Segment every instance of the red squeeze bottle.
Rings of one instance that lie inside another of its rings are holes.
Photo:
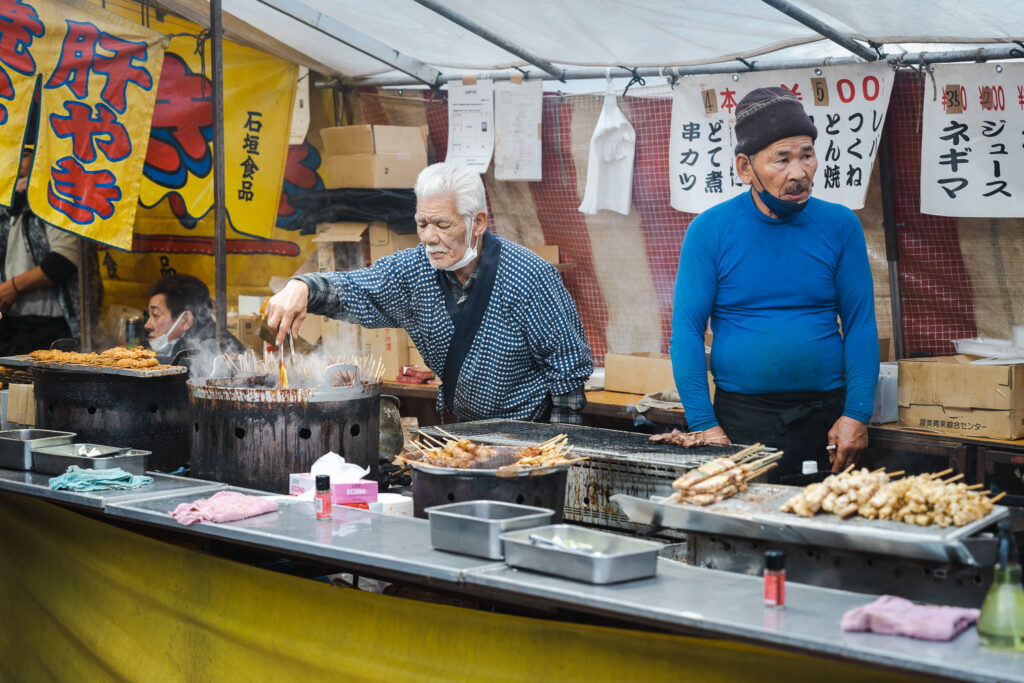
[[[782,608],[785,603],[785,581],[786,575],[784,565],[784,552],[776,550],[770,550],[765,553],[764,586],[764,603],[766,607]]]
[[[332,496],[330,486],[330,479],[329,475],[317,475],[315,479],[316,492],[314,500],[314,506],[315,514],[317,519],[331,519]]]

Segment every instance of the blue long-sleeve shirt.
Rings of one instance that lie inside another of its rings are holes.
[[[671,351],[674,376],[690,429],[706,429],[718,425],[709,398],[703,337],[708,319],[714,336],[710,366],[717,387],[734,393],[755,394],[833,390],[845,385],[847,390],[843,414],[866,423],[871,416],[879,361],[872,278],[862,229],[855,214],[843,206],[811,198],[806,208],[786,221],[770,218],[758,209],[749,191],[700,214],[689,226],[682,247],[674,294]]]

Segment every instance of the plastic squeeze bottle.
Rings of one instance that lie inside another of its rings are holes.
[[[993,583],[988,592],[982,606],[977,628],[982,644],[988,647],[1009,649],[1024,651],[1024,586],[1022,586],[1022,571],[1009,520],[1002,520],[998,527],[999,545]]]

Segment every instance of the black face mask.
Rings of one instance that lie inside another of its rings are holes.
[[[808,201],[799,202],[782,199],[771,194],[765,189],[765,185],[753,169],[753,164],[751,161],[751,170],[763,188],[757,194],[768,209],[780,219],[785,220],[802,211],[808,203]]]

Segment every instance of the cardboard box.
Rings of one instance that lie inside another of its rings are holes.
[[[371,503],[377,501],[378,491],[378,482],[363,479],[353,482],[331,483],[332,504]],[[315,488],[315,477],[310,473],[290,473],[289,491],[291,495],[300,495]]]
[[[385,154],[427,154],[427,126],[397,126],[361,124],[347,126],[323,128],[320,133],[326,155]]]
[[[420,171],[427,166],[427,154],[403,154],[350,154],[338,156],[328,155],[326,159],[327,171],[327,185],[328,189],[349,188],[408,189],[413,187]]]
[[[942,357],[900,360],[898,367],[898,391],[899,419],[901,425],[946,433],[1008,439],[1024,438],[1024,365],[970,365],[971,356]]]
[[[260,331],[263,321],[262,316],[258,315],[246,315],[236,316],[233,329],[229,318],[228,329],[242,344],[247,349],[261,350],[263,342],[260,336]]]
[[[403,365],[408,365],[408,351],[409,341],[407,333],[402,328],[381,328],[366,331],[370,337],[370,354],[381,358],[384,369],[383,380],[388,381],[395,381]]]
[[[547,262],[554,264],[559,264],[560,254],[558,245],[522,245],[534,252]]]
[[[35,425],[36,409],[34,394],[34,386],[30,384],[9,384],[8,389],[7,419],[10,424],[30,427]]]
[[[381,257],[401,250],[416,247],[420,242],[418,234],[414,231],[410,233],[400,232],[389,224],[381,222],[374,222],[369,225],[369,255],[371,264],[375,262]]]
[[[675,389],[671,359],[667,354],[653,353],[636,353],[632,354],[606,354],[605,359],[605,390],[619,392],[642,394]]]
[[[407,365],[417,366],[422,368],[426,368],[428,367],[422,357],[415,345],[410,339],[408,347],[408,361]]]

